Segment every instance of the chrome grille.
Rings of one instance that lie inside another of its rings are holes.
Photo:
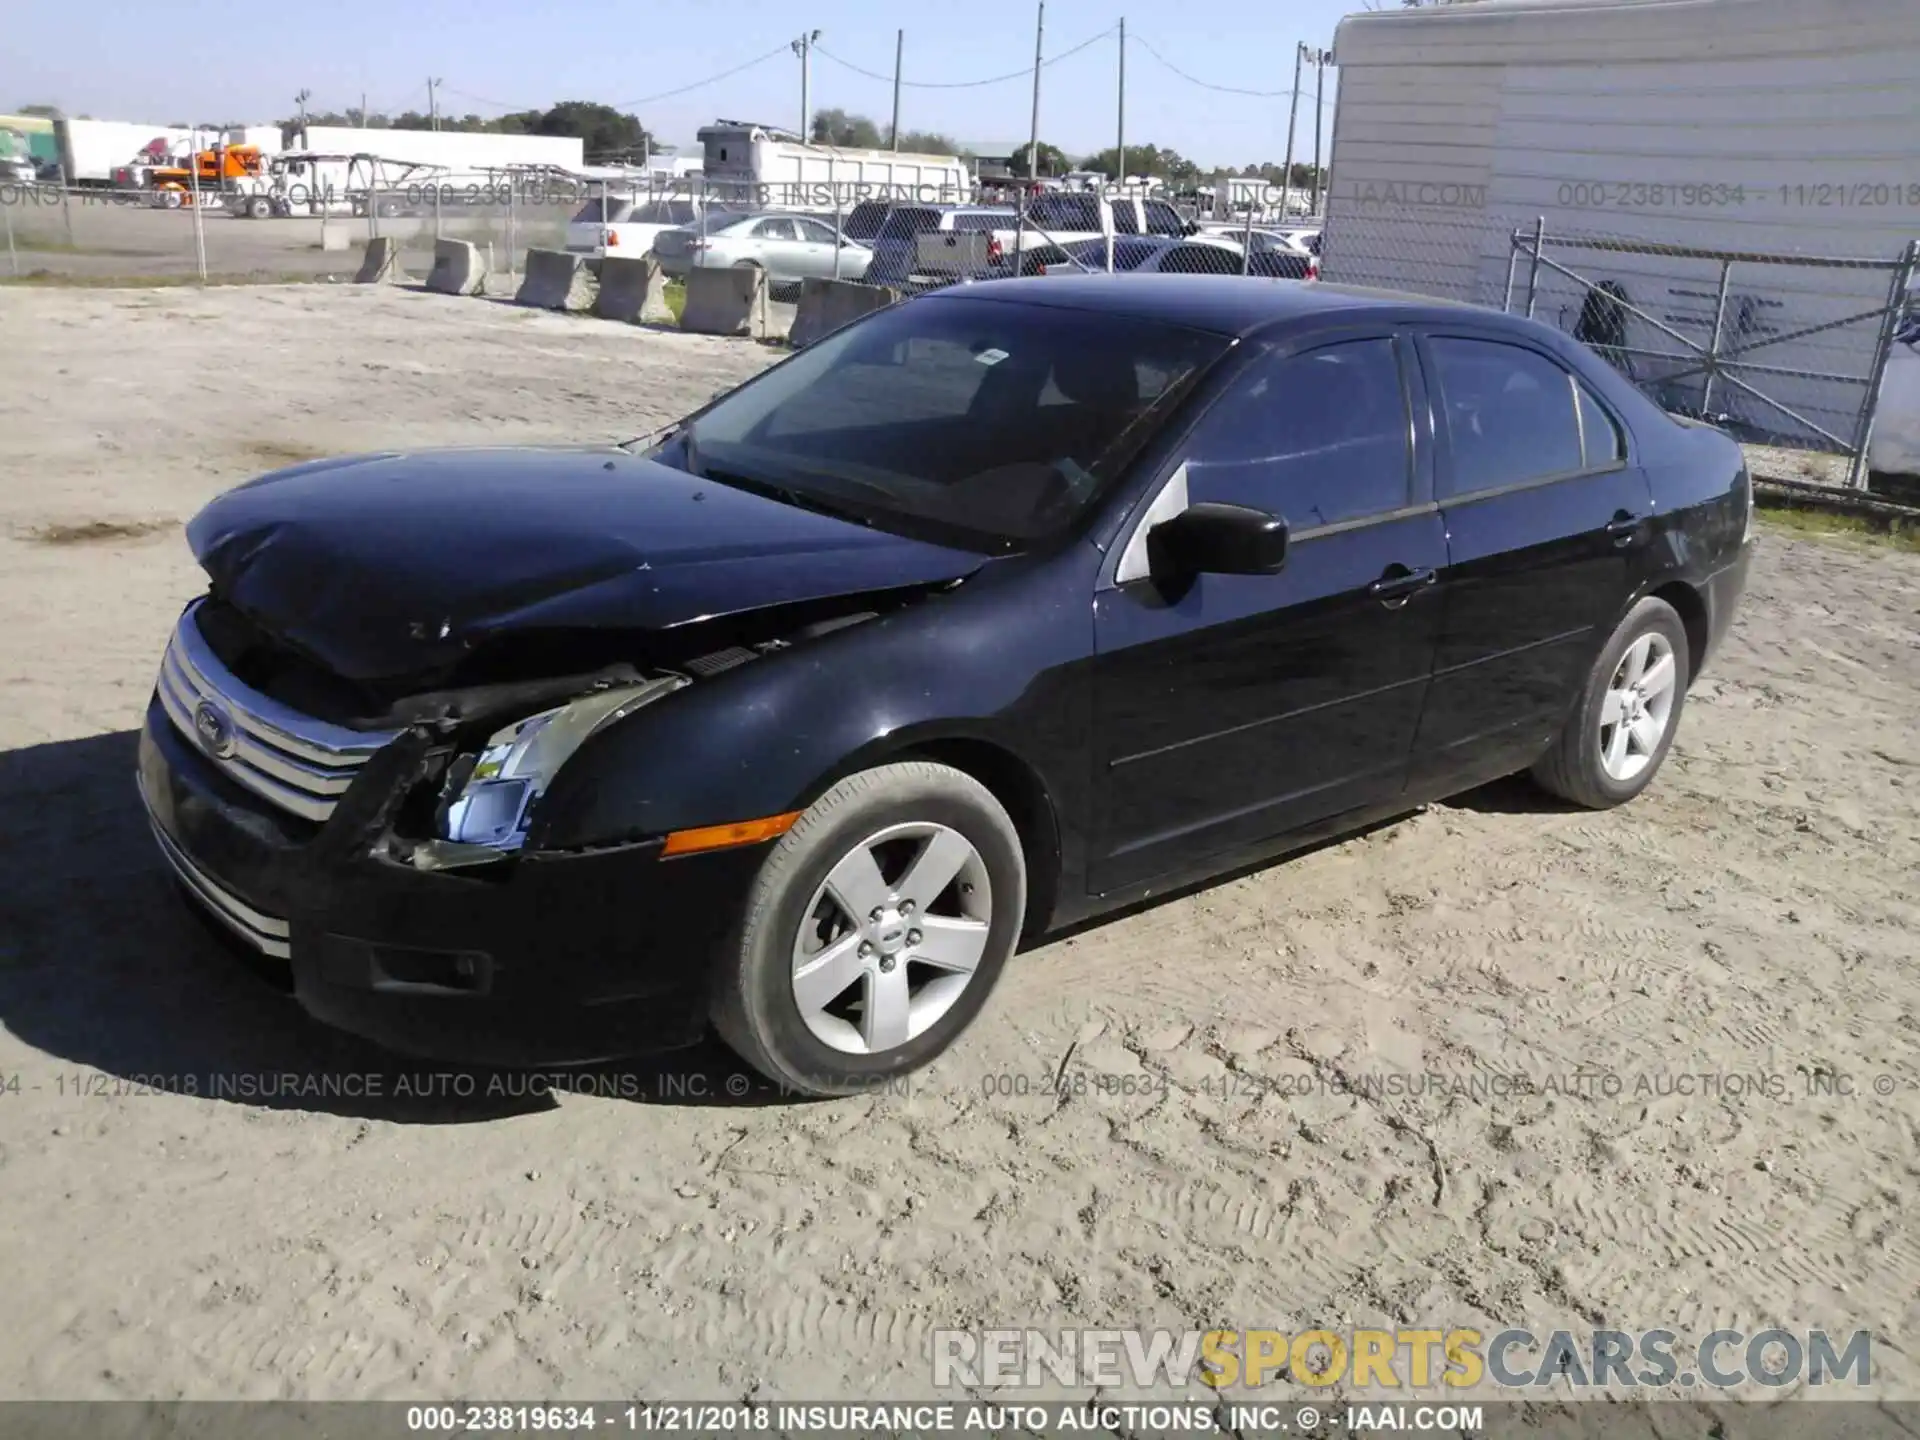
[[[250,688],[230,673],[208,646],[194,621],[198,603],[182,615],[164,657],[157,688],[163,706],[177,730],[234,780],[288,812],[316,822],[325,822],[365,761],[399,733],[354,730],[305,716]]]

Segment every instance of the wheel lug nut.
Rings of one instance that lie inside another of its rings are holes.
[[[889,973],[894,970],[897,962],[893,956],[883,956],[879,965],[880,970],[885,973]]]
[[[883,909],[879,907],[875,907],[870,913],[869,919],[870,923],[877,924],[881,922],[883,914]]]
[[[904,916],[909,916],[915,913],[916,907],[914,903],[910,900],[906,900],[901,903],[900,907],[900,913]]]
[[[922,937],[922,932],[916,928],[907,933],[906,940],[909,945],[917,945],[921,943]]]
[[[866,958],[870,957],[874,952],[874,946],[869,942],[862,942],[858,950],[859,957]]]

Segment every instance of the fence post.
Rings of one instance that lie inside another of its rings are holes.
[[[12,274],[17,277],[21,274],[18,256],[15,246],[11,205],[0,205],[0,212],[4,212],[6,234]]]
[[[1514,285],[1523,232],[1516,228],[1509,235],[1509,255],[1503,299],[1502,310],[1507,313],[1512,312]]]
[[[836,154],[830,150],[828,158],[829,185],[832,193],[835,236],[832,278],[837,282],[840,278],[841,254],[843,241],[841,232],[843,221],[841,195],[837,184],[836,163]]]
[[[1534,317],[1537,298],[1538,278],[1544,241],[1544,215],[1537,217],[1533,240],[1531,261],[1529,270],[1525,316],[1530,319]]]
[[[442,239],[442,192],[445,188],[442,177],[435,184],[434,188],[433,205],[434,235],[436,240]]]
[[[1888,302],[1880,330],[1856,429],[1854,452],[1849,469],[1847,483],[1849,488],[1864,490],[1868,488],[1870,473],[1869,449],[1882,385],[1892,346],[1908,301],[1908,294],[1920,256],[1920,240],[1909,240],[1896,264],[1888,293]]]
[[[1731,260],[1723,260],[1718,283],[1715,312],[1704,362],[1702,395],[1700,405],[1702,419],[1710,419],[1714,382],[1718,367],[1719,347],[1723,336],[1725,312],[1730,286]]]
[[[516,259],[516,206],[519,177],[518,172],[509,172],[506,224],[506,268],[510,279],[517,278]]]
[[[58,163],[57,174],[59,179],[65,241],[70,248],[74,242],[70,208],[70,198],[68,181],[64,168],[64,160]]]

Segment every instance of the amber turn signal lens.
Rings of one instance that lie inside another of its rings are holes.
[[[667,835],[662,852],[663,857],[748,845],[775,838],[789,830],[799,817],[800,811],[746,821],[671,832]]]

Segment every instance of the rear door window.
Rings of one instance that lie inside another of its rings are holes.
[[[1393,339],[1382,337],[1340,342],[1296,355],[1254,359],[1199,422],[1186,450],[1190,501],[1235,503],[1279,514],[1295,529],[1310,529],[1397,510],[1411,503],[1410,422]]]
[[[752,230],[753,238],[790,241],[797,238],[794,222],[788,219],[778,218],[760,221]]]
[[[940,228],[941,215],[937,210],[920,207],[895,208],[886,218],[878,234],[878,238],[893,240],[898,239],[910,239],[919,235],[937,232]]]
[[[863,201],[856,205],[848,215],[844,227],[846,237],[857,240],[869,240],[878,235],[891,207],[890,202],[876,201]]]
[[[1144,202],[1148,233],[1171,236],[1179,236],[1185,233],[1185,225],[1177,211],[1166,201],[1148,200]]]
[[[1113,219],[1113,227],[1116,234],[1141,234],[1140,227],[1133,200],[1129,198],[1122,198],[1111,201],[1110,209]]]
[[[1029,209],[1029,220],[1042,231],[1096,233],[1102,229],[1098,202],[1094,196],[1080,194],[1044,194],[1034,199]]]
[[[1441,498],[1503,488],[1585,469],[1575,384],[1570,373],[1537,351],[1504,342],[1435,335],[1427,343],[1435,372],[1433,378],[1446,422],[1451,475],[1441,481]]]

